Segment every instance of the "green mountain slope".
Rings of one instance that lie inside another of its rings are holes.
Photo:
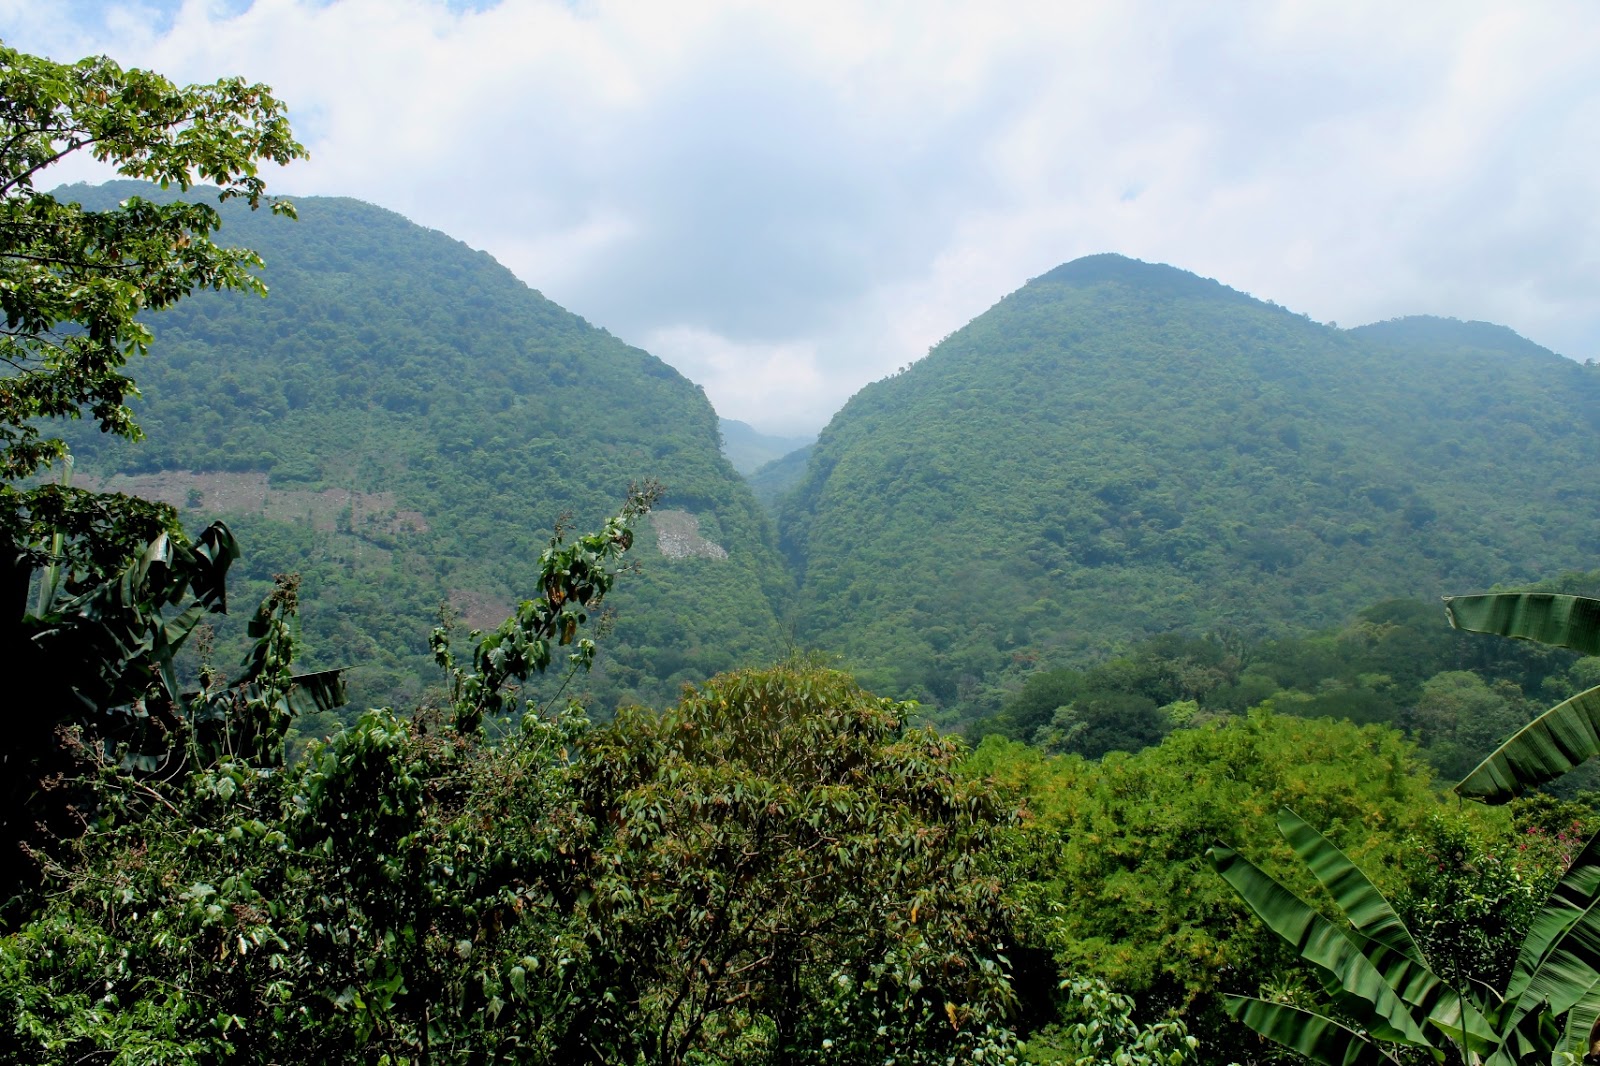
[[[774,513],[779,511],[784,497],[804,479],[814,444],[810,443],[765,464],[755,471],[746,475],[746,480],[761,503]]]
[[[153,356],[132,369],[145,397],[135,407],[149,439],[134,446],[82,432],[73,440],[81,477],[166,497],[195,521],[221,515],[243,536],[250,588],[235,597],[241,604],[276,571],[300,570],[310,665],[358,663],[356,702],[408,701],[434,676],[425,637],[440,602],[449,602],[472,624],[491,627],[529,588],[533,564],[560,516],[582,531],[615,510],[631,482],[658,478],[668,493],[636,541],[642,573],[626,575],[611,602],[619,618],[594,675],[578,684],[600,704],[672,696],[681,682],[777,651],[776,609],[789,588],[769,520],[720,451],[716,416],[700,391],[672,368],[546,300],[484,254],[378,208],[349,199],[299,199],[299,223],[227,209],[221,240],[253,247],[267,260],[268,300],[203,293],[153,320]],[[123,184],[63,191],[91,206],[150,189]]]
[[[841,653],[869,687],[976,712],[1038,661],[1109,648],[1136,634],[1181,628],[1249,631],[1333,624],[1385,596],[1425,596],[1592,565],[1600,549],[1595,412],[1600,375],[1496,327],[1418,319],[1341,332],[1183,271],[1107,255],[1071,262],[1029,283],[952,336],[907,371],[862,389],[825,429],[779,523],[783,544],[802,580],[798,624],[801,639]]]

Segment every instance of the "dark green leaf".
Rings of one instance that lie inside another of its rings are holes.
[[[1545,712],[1504,742],[1454,788],[1458,794],[1492,803],[1504,803],[1530,788],[1559,777],[1600,752],[1600,686],[1578,694]]]
[[[1543,593],[1501,593],[1446,597],[1444,602],[1451,625],[1464,631],[1494,634],[1570,648],[1587,655],[1600,655],[1600,600],[1584,597]]]

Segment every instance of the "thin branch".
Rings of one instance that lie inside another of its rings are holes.
[[[67,146],[46,159],[0,183],[0,196],[8,195],[20,184],[28,184],[34,175],[54,164],[66,156],[96,142],[98,138],[88,137],[83,140],[67,140]],[[51,144],[55,143],[52,137]]]

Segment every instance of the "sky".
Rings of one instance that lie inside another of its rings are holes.
[[[1029,279],[1076,257],[1106,251],[1172,264],[1321,320],[1349,326],[1413,313],[1495,321],[1573,359],[1600,358],[1600,5],[1588,0],[1524,3],[1262,0],[755,2],[748,0],[0,0],[0,35],[10,47],[64,61],[98,53],[190,83],[238,74],[274,87],[312,158],[266,176],[274,193],[359,197],[487,251],[549,298],[662,358],[703,387],[720,414],[784,436],[816,432],[855,390],[906,365]],[[61,181],[96,177],[63,165]]]

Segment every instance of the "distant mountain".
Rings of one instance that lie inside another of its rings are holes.
[[[168,498],[193,522],[224,516],[242,536],[247,586],[233,601],[247,606],[275,571],[299,570],[310,665],[358,663],[355,703],[408,702],[434,673],[425,640],[441,601],[478,627],[495,626],[517,600],[531,595],[535,562],[557,520],[581,533],[615,510],[632,482],[658,478],[668,489],[659,511],[641,526],[635,553],[643,572],[625,575],[611,601],[617,620],[595,674],[574,684],[603,710],[618,701],[670,699],[682,683],[779,651],[777,615],[790,589],[770,520],[720,451],[717,418],[702,394],[674,369],[544,299],[485,254],[364,202],[310,197],[297,199],[298,223],[227,206],[219,240],[255,248],[265,258],[269,299],[203,292],[153,319],[153,356],[131,368],[145,397],[134,405],[149,439],[134,446],[84,430],[73,437],[80,478]],[[150,187],[125,184],[58,190],[93,207],[133,194],[158,196]]]
[[[1172,267],[1105,255],[1076,260],[1026,284],[904,371],[858,392],[824,430],[780,519],[781,541],[800,580],[798,636],[841,655],[871,689],[979,712],[1036,664],[1115,646],[1133,635],[1176,628],[1253,632],[1331,624],[1389,595],[1430,597],[1593,566],[1600,553],[1600,370],[1559,357],[1497,325],[1410,318],[1344,332]]]
[[[775,514],[779,511],[782,500],[804,478],[811,454],[814,449],[814,443],[809,443],[782,457],[771,461],[746,476],[746,480],[761,503]]]
[[[739,474],[748,477],[764,466],[811,444],[815,440],[815,436],[793,437],[774,436],[762,433],[742,421],[719,419],[724,453]]]

